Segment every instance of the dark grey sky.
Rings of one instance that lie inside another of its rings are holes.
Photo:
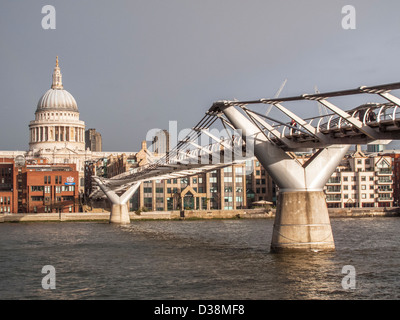
[[[18,1],[2,0],[0,4],[0,150],[28,150],[28,124],[33,118],[37,103],[42,94],[49,89],[56,55],[59,56],[64,86],[77,100],[81,119],[85,121],[87,128],[95,128],[102,134],[104,151],[137,151],[148,130],[155,128],[168,129],[168,121],[178,121],[178,129],[193,127],[216,99],[255,99],[273,96],[285,79],[289,79],[280,96],[312,93],[316,84],[321,92],[399,81],[400,18],[400,4],[399,0],[325,1],[212,0],[70,1]],[[41,25],[43,5],[52,4],[56,9],[56,30],[44,30]],[[341,25],[343,5],[352,4],[356,10],[356,30],[344,30]],[[318,109],[303,111],[317,115]]]

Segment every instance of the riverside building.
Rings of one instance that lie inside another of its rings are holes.
[[[0,213],[40,213],[63,212],[78,212],[80,204],[79,190],[76,181],[78,181],[79,175],[74,164],[49,164],[43,159],[30,160],[26,162],[20,158],[16,161],[11,158],[0,158]]]
[[[365,207],[393,207],[393,181],[392,158],[386,155],[374,154],[367,155],[358,148],[355,152],[345,157],[325,186],[326,200],[328,208]]]

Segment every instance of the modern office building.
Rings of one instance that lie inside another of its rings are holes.
[[[247,208],[246,187],[245,164],[227,166],[227,167],[215,170],[208,172],[182,178],[160,180],[146,181],[142,183],[139,189],[130,200],[130,210],[164,211],[189,209],[194,210],[208,210],[217,209],[230,210]]]

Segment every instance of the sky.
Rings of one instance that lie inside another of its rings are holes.
[[[104,151],[138,151],[148,132],[154,128],[167,129],[170,121],[176,121],[179,130],[194,127],[216,99],[243,100],[273,97],[285,79],[288,79],[280,97],[312,93],[316,85],[320,92],[356,88],[360,86],[399,82],[400,20],[398,16],[400,4],[399,0],[345,0],[284,0],[280,1],[258,0],[158,0],[104,1],[100,0],[64,1],[1,0],[0,6],[0,150],[27,150],[29,141],[29,121],[33,120],[37,102],[50,87],[56,57],[58,54],[65,89],[75,97],[80,113],[80,119],[86,122],[86,128],[94,128],[102,134]],[[42,29],[42,7],[46,5],[53,5],[56,11],[56,29]],[[346,4],[355,8],[355,29],[344,29],[341,22],[348,15],[341,11]],[[299,115],[319,115],[316,105],[299,111]]]

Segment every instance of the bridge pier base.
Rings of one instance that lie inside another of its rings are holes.
[[[273,231],[271,246],[271,252],[278,253],[292,251],[329,251],[335,249],[331,226],[325,199],[325,195],[323,191],[291,191],[279,193],[279,197]]]
[[[128,207],[128,202],[129,200],[139,187],[141,182],[137,182],[132,185],[119,197],[115,192],[110,189],[97,177],[93,177],[94,180],[100,188],[105,194],[110,202],[111,206],[111,210],[109,222],[119,224],[130,224],[130,219]]]
[[[130,218],[129,213],[128,206],[125,202],[125,204],[112,204],[111,207],[110,219],[109,221],[110,223],[123,224],[130,224]]]

